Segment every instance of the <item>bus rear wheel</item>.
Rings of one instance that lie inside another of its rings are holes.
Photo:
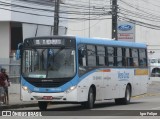
[[[39,108],[41,111],[45,111],[47,109],[48,103],[49,102],[39,101],[38,104]]]
[[[125,105],[130,103],[131,95],[131,88],[128,84],[125,91],[125,96],[126,97],[122,98],[115,99],[115,103],[119,105]]]

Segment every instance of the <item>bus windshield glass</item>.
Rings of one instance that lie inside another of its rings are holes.
[[[43,49],[37,48],[28,49],[23,51],[22,68],[22,72],[24,77],[35,78],[62,78],[73,77],[75,74],[75,68],[76,70],[75,63],[75,49],[70,48],[66,48],[58,47],[60,48],[55,47],[57,48],[47,48]]]

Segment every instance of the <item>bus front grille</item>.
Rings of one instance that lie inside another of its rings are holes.
[[[63,85],[69,81],[70,81],[69,78],[57,79],[38,79],[30,78],[26,78],[26,81],[32,85],[36,87],[43,88],[52,88],[59,87]]]
[[[32,83],[34,86],[39,87],[58,87],[62,85],[63,85],[63,83],[57,82],[42,82],[44,83],[40,82],[35,82],[37,83]]]
[[[35,87],[48,88],[52,88],[61,86],[67,82],[32,82],[31,84],[35,86]]]

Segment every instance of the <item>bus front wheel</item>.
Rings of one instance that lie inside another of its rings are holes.
[[[48,103],[48,102],[39,101],[38,104],[39,108],[41,111],[45,111],[47,109]]]
[[[83,107],[84,106],[86,107],[84,108],[91,109],[94,107],[95,98],[95,94],[93,89],[92,86],[89,90],[88,95],[88,101],[86,102],[81,103]]]

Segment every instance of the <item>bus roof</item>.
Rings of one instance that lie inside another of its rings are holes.
[[[111,39],[103,38],[88,38],[76,36],[77,37],[73,36],[42,36],[38,37],[33,37],[25,39],[25,40],[32,39],[39,39],[54,38],[60,38],[75,39],[76,37],[76,41],[79,45],[79,43],[92,44],[104,45],[105,44],[111,46],[118,46],[123,47],[138,48],[147,48],[147,45],[142,43],[129,42],[123,41],[116,41]]]
[[[131,42],[121,41],[117,41],[109,39],[99,38],[88,38],[80,37],[76,36],[77,43],[82,43],[91,44],[95,44],[104,45],[105,44],[111,46],[119,46],[124,47],[139,48],[146,48],[147,47],[146,44],[140,43]]]

